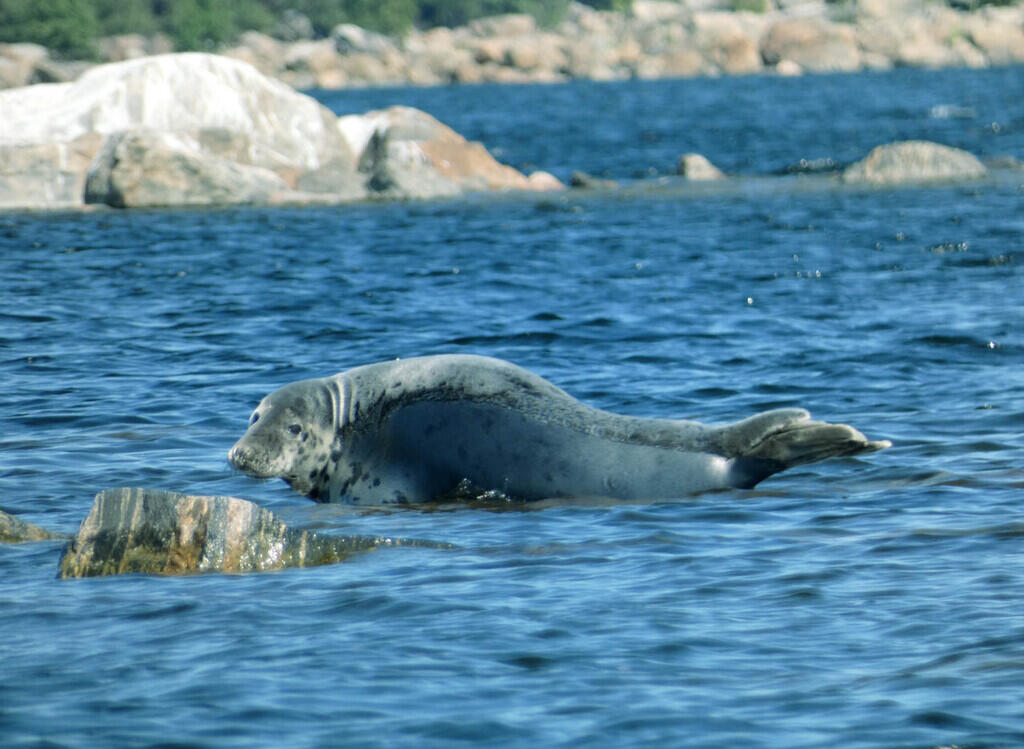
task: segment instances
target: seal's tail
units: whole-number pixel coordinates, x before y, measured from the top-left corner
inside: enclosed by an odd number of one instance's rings
[[[795,466],[812,463],[833,457],[849,456],[873,452],[890,447],[890,441],[870,441],[859,431],[847,425],[813,421],[807,411],[800,409],[782,409],[762,413],[722,428],[719,435],[721,453],[730,458],[729,473],[730,484],[737,488],[751,488],[768,476]]]

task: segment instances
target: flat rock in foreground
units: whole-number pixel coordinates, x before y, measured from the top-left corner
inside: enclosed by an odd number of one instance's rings
[[[96,496],[93,507],[61,557],[58,574],[60,578],[100,576],[133,573],[176,575],[213,572],[230,573],[260,572],[337,563],[358,552],[402,544],[395,540],[370,537],[330,536],[289,528],[275,515],[251,502],[233,497],[188,495],[153,489],[122,488],[105,490]]]

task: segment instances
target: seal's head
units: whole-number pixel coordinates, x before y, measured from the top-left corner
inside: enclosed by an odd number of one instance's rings
[[[322,380],[306,380],[287,385],[265,397],[250,417],[248,430],[229,452],[228,459],[231,466],[255,478],[281,478],[297,490],[316,499],[325,478],[335,437],[336,408],[330,390]]]

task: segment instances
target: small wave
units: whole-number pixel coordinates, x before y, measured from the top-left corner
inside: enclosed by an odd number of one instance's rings
[[[974,119],[977,115],[976,111],[971,107],[949,104],[940,104],[932,106],[929,110],[929,117],[933,119]]]

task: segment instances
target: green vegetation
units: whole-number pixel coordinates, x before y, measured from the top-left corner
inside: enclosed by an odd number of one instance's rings
[[[746,11],[758,13],[766,13],[769,9],[769,5],[768,0],[732,0],[731,7],[733,11]]]
[[[274,34],[284,18],[297,13],[308,19],[316,37],[325,37],[339,23],[351,23],[383,33],[399,34],[413,27],[458,26],[477,18],[503,13],[522,12],[533,14],[542,25],[553,25],[563,18],[570,0],[0,0],[0,42],[32,42],[44,45],[60,58],[94,58],[96,37],[129,33],[153,34],[159,32],[169,35],[178,50],[209,50],[233,42],[242,31],[253,30]],[[628,10],[633,0],[583,0],[598,9]]]

